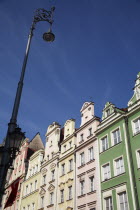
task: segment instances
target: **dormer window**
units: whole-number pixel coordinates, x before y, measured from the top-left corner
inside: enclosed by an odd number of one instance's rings
[[[110,109],[107,109],[106,112],[106,113],[107,118],[110,114]]]

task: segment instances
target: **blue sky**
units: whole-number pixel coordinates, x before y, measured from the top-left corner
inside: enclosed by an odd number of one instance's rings
[[[38,8],[44,8],[49,10],[52,5],[56,6],[54,17],[53,31],[57,39],[52,43],[43,42],[42,34],[48,30],[49,25],[44,22],[38,23],[33,38],[25,76],[23,92],[18,117],[18,124],[30,139],[39,131],[44,142],[47,126],[54,121],[58,122],[63,126],[66,120],[72,118],[76,119],[76,126],[79,127],[80,121],[80,109],[85,101],[95,101],[95,115],[101,117],[103,107],[107,101],[114,103],[118,108],[126,107],[128,100],[132,97],[134,84],[137,74],[140,70],[140,0],[63,0],[26,0],[22,1],[16,0],[0,0],[0,92],[0,142],[5,137],[7,129],[7,125],[10,119],[17,86],[23,61],[28,35],[32,20],[34,11]]]

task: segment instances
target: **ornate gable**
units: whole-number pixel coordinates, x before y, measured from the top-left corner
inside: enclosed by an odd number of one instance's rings
[[[90,120],[94,117],[94,103],[92,102],[85,102],[82,107],[80,111],[81,113],[81,126]]]
[[[114,113],[114,111],[115,105],[110,102],[107,102],[105,105],[104,110],[103,108],[102,119],[103,120],[107,118],[113,113]]]
[[[140,71],[137,75],[137,78],[135,82],[134,93],[132,97],[129,101],[128,103],[128,107],[131,106],[137,102],[140,98]]]

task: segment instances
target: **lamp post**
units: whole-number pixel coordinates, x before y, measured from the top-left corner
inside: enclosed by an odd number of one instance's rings
[[[52,7],[50,11],[48,11],[44,9],[37,9],[33,18],[33,20],[28,38],[26,50],[25,55],[23,62],[21,74],[17,89],[11,118],[9,123],[8,124],[8,128],[7,133],[4,144],[3,150],[0,167],[0,205],[1,207],[2,197],[4,193],[4,189],[6,181],[6,177],[8,169],[12,164],[14,158],[15,158],[17,151],[18,151],[22,141],[25,137],[23,132],[21,132],[21,129],[17,127],[17,118],[19,107],[22,91],[24,78],[26,66],[28,58],[31,42],[33,36],[33,32],[35,28],[37,22],[44,21],[48,22],[50,24],[50,28],[49,31],[43,34],[43,39],[48,42],[50,42],[54,41],[55,37],[56,36],[52,33],[53,15],[55,8],[56,7]]]

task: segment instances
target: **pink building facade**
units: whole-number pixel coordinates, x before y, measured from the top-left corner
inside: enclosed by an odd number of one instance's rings
[[[7,182],[6,193],[3,199],[3,209],[10,210],[19,210],[20,208],[20,198],[22,182],[23,182],[27,172],[28,168],[28,161],[32,154],[36,151],[40,149],[44,149],[44,146],[39,133],[37,133],[35,137],[29,142],[29,140],[27,137],[24,141],[20,149],[20,151],[18,155],[16,156],[13,167],[12,173],[11,174],[11,169],[8,174],[9,177]]]
[[[100,178],[99,169],[98,148],[98,142],[96,137],[95,136],[95,132],[100,122],[100,119],[94,115],[94,103],[92,102],[85,102],[82,107],[81,112],[81,123],[80,127],[76,132],[77,136],[76,145],[76,204],[77,208],[75,209],[86,210],[97,210],[101,209],[100,202]]]

